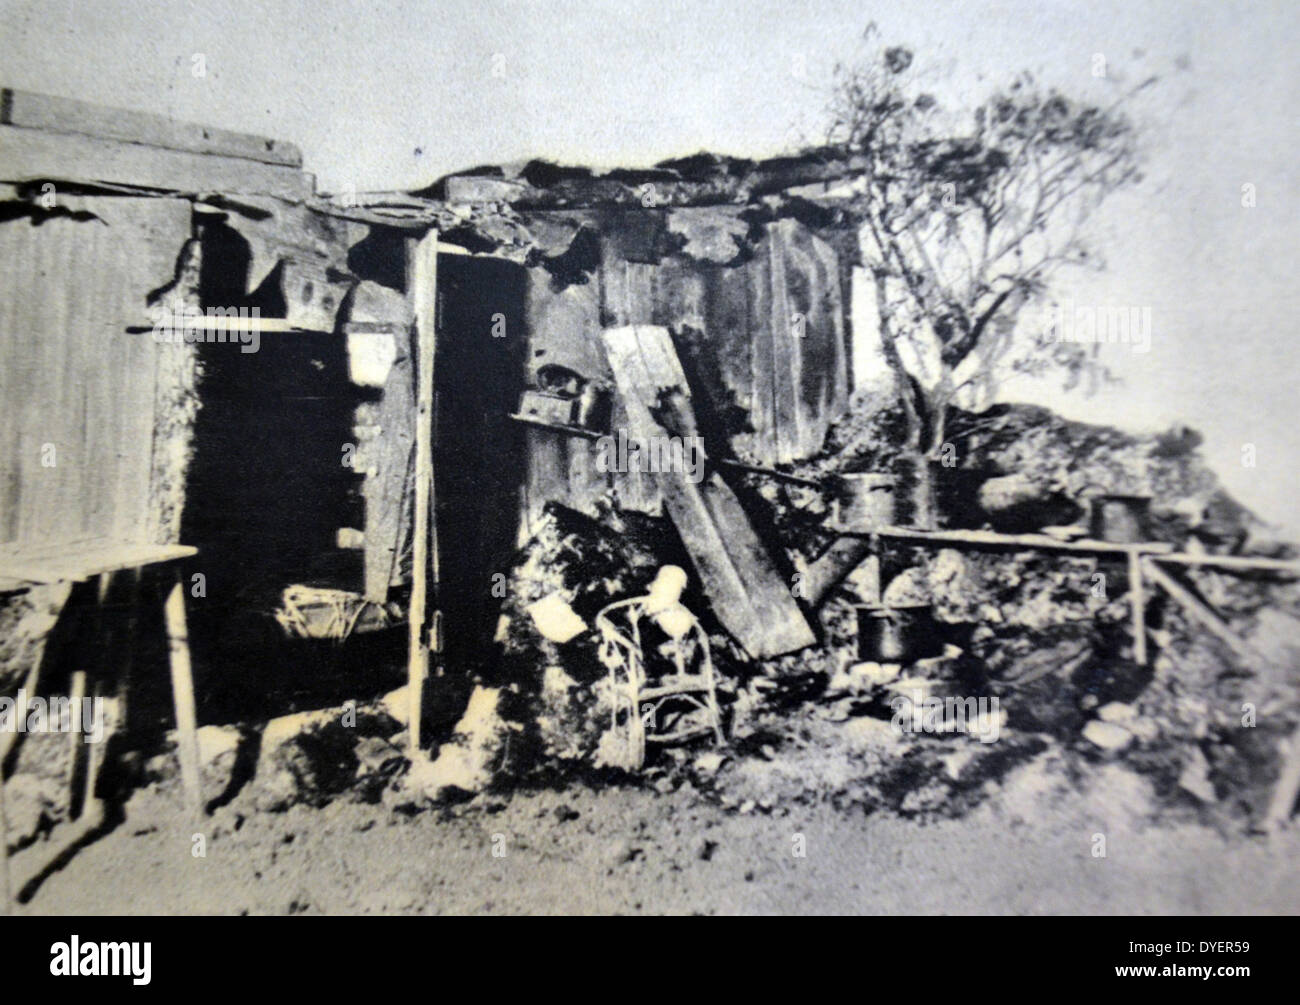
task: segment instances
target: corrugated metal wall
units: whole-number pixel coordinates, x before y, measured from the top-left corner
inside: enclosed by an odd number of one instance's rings
[[[127,333],[128,326],[146,324],[146,296],[173,279],[176,257],[191,231],[190,203],[181,199],[78,198],[73,209],[51,215],[27,214],[0,221],[0,258],[7,278],[0,290],[0,527],[0,548],[15,550],[77,542],[140,542],[146,540],[157,354],[176,349],[156,343],[150,334]]]

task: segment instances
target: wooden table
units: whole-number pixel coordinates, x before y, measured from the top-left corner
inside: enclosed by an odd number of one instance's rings
[[[1135,662],[1144,667],[1148,660],[1147,633],[1145,611],[1147,598],[1146,581],[1150,580],[1161,587],[1197,620],[1223,640],[1239,655],[1250,661],[1258,661],[1263,658],[1227,627],[1223,620],[1155,564],[1162,563],[1190,566],[1201,566],[1239,572],[1270,572],[1300,577],[1300,562],[1251,556],[1230,556],[1174,552],[1173,545],[1163,542],[1113,542],[1082,538],[1065,540],[1042,534],[1005,534],[984,530],[944,530],[886,526],[867,530],[832,529],[843,536],[868,539],[880,537],[928,543],[1000,548],[1025,548],[1119,556],[1126,557]]]
[[[131,624],[133,628],[140,576],[147,566],[172,565],[172,581],[163,600],[164,623],[169,645],[169,664],[183,785],[188,809],[196,818],[201,813],[201,800],[195,703],[182,580],[177,561],[197,554],[197,548],[181,545],[112,545],[97,543],[0,553],[0,591],[67,582],[74,583],[97,579],[97,618],[101,618],[114,574],[131,572]],[[74,782],[70,817],[93,806],[100,809],[94,793],[97,772],[95,750],[91,750],[80,801],[74,787],[81,736],[77,732],[70,733],[71,757],[70,778]],[[3,909],[8,914],[12,900],[8,862],[7,823],[4,813],[3,774],[0,770],[0,883],[3,887]],[[86,671],[78,668],[72,675],[69,697],[75,702],[85,696]],[[40,658],[29,671],[26,689],[34,694],[39,681]],[[7,741],[0,752],[0,769],[7,757],[12,741]]]

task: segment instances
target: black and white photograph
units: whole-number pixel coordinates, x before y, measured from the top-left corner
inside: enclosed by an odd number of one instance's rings
[[[573,915],[1143,916],[1087,957],[1102,976],[1250,977],[1250,940],[1226,918],[1300,913],[1300,420],[1297,403],[1300,231],[1300,7],[1287,0],[577,0],[78,0],[0,0],[0,909],[11,932],[53,917]],[[149,943],[104,941],[66,923],[23,969],[149,984]]]

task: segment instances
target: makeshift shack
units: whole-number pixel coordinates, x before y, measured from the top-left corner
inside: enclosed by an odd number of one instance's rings
[[[498,601],[491,584],[551,501],[597,516],[606,503],[672,520],[719,621],[755,657],[810,645],[814,636],[789,588],[789,570],[731,492],[727,465],[767,469],[813,455],[846,405],[851,381],[846,289],[856,241],[828,188],[854,166],[821,153],[761,163],[701,155],[640,172],[595,173],[540,163],[454,175],[419,193],[320,196],[290,143],[7,89],[0,107],[0,243],[12,272],[0,309],[0,379],[10,412],[0,453],[0,546],[8,619],[20,624],[43,589],[189,557],[184,579],[198,647],[222,645],[244,611],[300,637],[342,639],[409,620],[417,488],[419,312],[422,297],[434,306],[432,407],[424,424],[432,460],[427,578],[432,638],[450,672],[490,642]],[[699,435],[709,462],[700,482],[599,462],[600,437]],[[19,678],[39,659],[42,639],[4,651],[6,680]],[[433,239],[437,260],[421,273],[418,250]],[[665,396],[675,398],[676,422],[662,427]],[[547,416],[520,410],[529,402],[553,409]]]

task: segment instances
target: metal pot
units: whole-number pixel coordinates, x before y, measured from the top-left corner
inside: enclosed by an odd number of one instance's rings
[[[1135,543],[1149,540],[1150,497],[1104,494],[1091,497],[1090,532],[1093,539],[1116,543]]]
[[[884,608],[863,605],[857,608],[859,640],[859,656],[861,660],[885,663],[907,663],[940,655],[944,647],[937,630],[930,605],[919,605]]]

